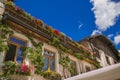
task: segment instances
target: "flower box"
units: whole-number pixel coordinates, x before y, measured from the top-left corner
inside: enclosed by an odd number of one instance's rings
[[[32,77],[28,76],[20,75],[10,75],[9,78],[11,80],[31,80]]]

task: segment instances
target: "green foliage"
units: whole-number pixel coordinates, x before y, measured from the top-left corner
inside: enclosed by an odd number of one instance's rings
[[[9,49],[8,46],[3,44],[1,40],[0,41],[0,52],[2,52]]]
[[[33,48],[24,46],[22,46],[21,49],[23,52],[23,58],[27,57],[28,54],[33,53]]]
[[[12,8],[14,5],[15,4],[11,1],[5,1],[4,4],[7,5],[11,6]]]
[[[44,65],[44,58],[43,58],[41,46],[37,46],[35,51],[36,53],[36,58],[34,58],[33,63],[35,65],[36,69],[35,73],[38,74],[42,74],[42,72]]]
[[[3,71],[4,70],[2,74],[2,77],[8,78],[10,75],[14,75],[18,74],[23,75],[30,76],[31,72],[29,71],[31,71],[29,66],[22,64],[21,65],[16,63],[12,61],[9,61],[5,62],[5,63],[3,67]]]
[[[70,66],[70,60],[68,56],[61,58],[59,63],[65,67],[66,67],[66,68]]]
[[[75,73],[71,65],[70,64],[70,60],[68,56],[61,58],[59,63],[64,66],[63,67],[63,68],[67,68],[70,73],[73,74]]]
[[[34,65],[36,69],[35,72],[37,74],[42,74],[43,69],[44,65],[44,59],[42,53],[41,43],[40,45],[39,43],[37,47],[36,45],[34,50],[33,48],[32,54],[31,52],[28,56],[31,61]]]
[[[63,46],[63,45],[59,44],[61,46],[59,48],[64,52],[68,51],[66,50],[68,49]]]
[[[8,25],[0,25],[0,30],[3,32],[5,32],[3,33],[7,35],[9,34],[9,35],[13,34],[13,30],[12,32],[8,27]],[[5,36],[6,35],[4,35],[4,36]]]
[[[79,59],[83,60],[85,58],[83,54],[77,53],[75,53],[74,56]]]
[[[33,44],[34,48],[26,48],[24,51],[24,55],[28,55],[26,54],[29,53],[28,56],[28,57],[34,65],[36,69],[35,72],[37,74],[38,74],[42,75],[43,71],[44,63],[44,59],[42,53],[42,46],[43,44],[41,42],[37,43],[30,37],[28,35],[28,38],[31,42]]]
[[[75,72],[72,67],[71,65],[69,68],[68,66],[68,71],[72,74],[70,75],[75,74]]]
[[[7,25],[0,25],[0,52],[2,52],[9,49],[7,43],[8,45],[8,36],[13,34],[13,31],[10,30]]]
[[[95,63],[97,64],[94,64],[97,69],[101,68],[102,67],[99,63]]]
[[[43,73],[43,76],[48,79],[51,80],[61,80],[61,75],[55,72],[51,71],[49,71],[51,72],[47,71]]]
[[[6,77],[7,77],[12,74],[16,74],[16,70],[17,71],[19,67],[16,63],[12,61],[7,61],[9,62],[5,62],[5,64],[3,68],[4,69],[3,76]]]
[[[28,35],[25,36],[28,37],[28,38],[31,42],[33,45],[33,46],[37,46],[38,45],[33,39],[33,38]],[[42,43],[41,42],[41,44],[42,44]]]
[[[52,42],[49,42],[49,44],[55,46],[56,48],[60,48],[60,40],[58,38],[54,37],[53,38]]]
[[[0,72],[0,79],[4,77],[2,72]]]
[[[118,55],[120,58],[120,51]]]

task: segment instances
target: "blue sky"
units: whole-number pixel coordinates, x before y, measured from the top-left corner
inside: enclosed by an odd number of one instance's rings
[[[120,11],[119,6],[120,8],[119,2],[120,4],[119,0],[114,0],[116,2],[106,0],[90,0],[93,2],[91,2],[88,0],[15,0],[15,4],[21,8],[22,8],[28,13],[37,18],[41,19],[45,24],[49,25],[58,30],[64,33],[68,36],[70,36],[73,40],[78,41],[92,34],[102,33],[107,37],[114,43],[115,43],[116,47],[120,50],[120,19],[119,14],[120,16]],[[101,6],[102,3],[103,4],[102,8],[100,7],[98,7]],[[109,5],[105,4],[107,3],[111,4]],[[101,4],[95,4],[97,3],[101,3]],[[94,9],[91,8],[95,7],[94,8]],[[102,14],[104,15],[101,15]]]

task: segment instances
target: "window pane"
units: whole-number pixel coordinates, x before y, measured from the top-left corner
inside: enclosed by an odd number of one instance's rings
[[[16,43],[20,45],[25,46],[26,43],[25,42],[14,37],[10,37],[10,41]]]
[[[73,71],[73,73],[71,73],[71,76],[75,76],[77,73],[76,66],[76,62],[72,61],[70,61],[70,64]]]
[[[54,71],[55,70],[54,65],[55,67],[54,63],[54,59],[50,59],[50,70]]]
[[[48,70],[48,58],[46,56],[44,59],[44,66],[43,70],[45,71]]]
[[[54,57],[54,53],[46,51],[44,51],[44,55],[45,54],[52,57],[53,55]]]
[[[22,63],[23,59],[23,51],[19,48],[18,47],[17,54],[17,59],[15,60],[19,63]]]
[[[45,65],[47,65],[47,68],[46,69],[50,68],[51,71],[54,71],[55,69],[55,64],[54,57],[55,57],[53,52],[50,52],[46,50],[45,49],[44,54],[46,58],[47,56],[48,60],[49,61],[45,62]]]
[[[107,56],[105,56],[106,58],[107,63],[110,65],[109,57]]]
[[[5,61],[14,61],[14,60],[16,53],[16,46],[12,44],[9,44],[9,49],[6,54]]]
[[[86,66],[86,72],[90,71],[90,67]]]

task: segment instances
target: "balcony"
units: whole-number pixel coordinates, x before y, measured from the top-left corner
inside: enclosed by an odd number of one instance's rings
[[[36,33],[45,37],[46,38],[51,39],[51,35],[50,37],[49,33],[44,26],[35,24],[35,20],[31,19],[30,18],[25,16],[25,15],[22,14],[24,13],[18,12],[16,11],[15,8],[8,5],[6,5],[4,16],[4,18],[8,19],[22,26],[23,27],[28,29]]]

